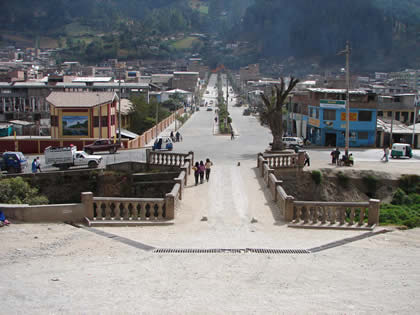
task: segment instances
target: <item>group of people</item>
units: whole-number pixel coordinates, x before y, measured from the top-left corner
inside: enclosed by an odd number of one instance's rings
[[[352,154],[346,155],[348,154],[343,154],[340,160],[340,155],[341,153],[338,147],[336,149],[331,152],[332,162],[333,165],[342,166],[342,165],[347,166],[353,166],[354,164],[354,158]]]
[[[174,132],[172,131],[171,130],[170,137],[173,142],[178,142],[182,141],[182,137],[180,133],[179,132],[178,130],[174,136]]]
[[[41,172],[41,167],[40,158],[38,157],[34,159],[32,163],[32,173],[37,173],[38,171]]]
[[[204,183],[204,174],[207,181],[208,183],[210,176],[211,168],[213,164],[208,157],[205,163],[201,160],[200,162],[196,162],[193,168],[194,172],[195,182],[196,187],[200,181],[201,184]]]

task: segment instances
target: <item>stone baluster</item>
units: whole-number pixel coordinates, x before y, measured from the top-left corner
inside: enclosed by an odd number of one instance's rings
[[[304,215],[304,222],[306,225],[309,221],[310,217],[310,208],[309,206],[305,206]]]
[[[338,209],[339,213],[339,219],[340,225],[344,225],[345,221],[345,215],[346,209],[343,207],[341,207]]]
[[[318,208],[319,207],[316,206],[312,207],[312,216],[311,220],[313,224],[314,222],[314,224],[318,222]]]
[[[327,217],[327,208],[325,207],[321,207],[319,208],[321,212],[321,223],[324,224],[326,223]]]
[[[297,206],[296,209],[296,216],[295,220],[297,223],[300,222],[302,211],[302,206]]]
[[[355,212],[355,208],[351,207],[353,208],[350,208],[349,224],[349,225],[353,225],[354,223]]]
[[[101,207],[102,209],[104,205],[105,214],[104,216],[106,220],[110,220],[111,218],[111,209],[107,202],[101,202]]]
[[[365,214],[365,209],[363,206],[360,210],[359,219],[359,224],[360,226],[364,224]]]

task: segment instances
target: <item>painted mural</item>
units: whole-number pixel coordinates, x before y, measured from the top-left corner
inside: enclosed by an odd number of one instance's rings
[[[63,116],[62,119],[63,132],[63,136],[87,136],[89,135],[88,130],[88,116]]]

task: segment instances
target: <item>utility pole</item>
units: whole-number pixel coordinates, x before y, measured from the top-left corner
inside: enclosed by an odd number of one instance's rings
[[[416,124],[418,108],[417,106],[419,105],[420,101],[420,95],[416,95],[414,101],[414,113],[413,126],[412,143],[412,149],[416,148],[415,147],[415,138]]]
[[[347,41],[345,50],[342,51],[337,54],[341,55],[345,54],[346,56],[346,122],[345,143],[345,153],[346,157],[348,156],[349,146],[349,128],[350,98],[350,73],[349,62],[351,50],[349,41]]]
[[[226,95],[227,99],[226,104],[227,110],[228,112],[229,97],[229,84],[227,75],[226,73],[226,77],[227,93]]]

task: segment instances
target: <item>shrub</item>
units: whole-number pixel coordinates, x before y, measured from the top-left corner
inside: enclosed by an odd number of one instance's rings
[[[397,205],[387,204],[381,205],[380,211],[380,215],[379,220],[381,224],[391,224],[402,225],[406,226],[410,228],[420,227],[420,205],[418,202],[417,204],[405,205]]]
[[[25,181],[21,177],[12,178],[4,179],[0,181],[0,203],[11,204],[26,204],[33,205],[48,204],[48,198],[42,195],[38,195],[38,189],[32,187]]]
[[[370,197],[374,197],[376,193],[378,180],[375,176],[371,175],[369,175],[362,178],[367,190],[367,193],[366,194]]]
[[[322,175],[320,171],[314,170],[313,170],[311,174],[311,177],[314,182],[318,185],[322,182]]]
[[[402,175],[399,182],[399,187],[407,193],[407,194],[414,193],[420,194],[420,176],[416,175]]]
[[[337,173],[338,183],[339,185],[343,187],[348,187],[349,179],[349,177],[344,173],[340,171]]]

